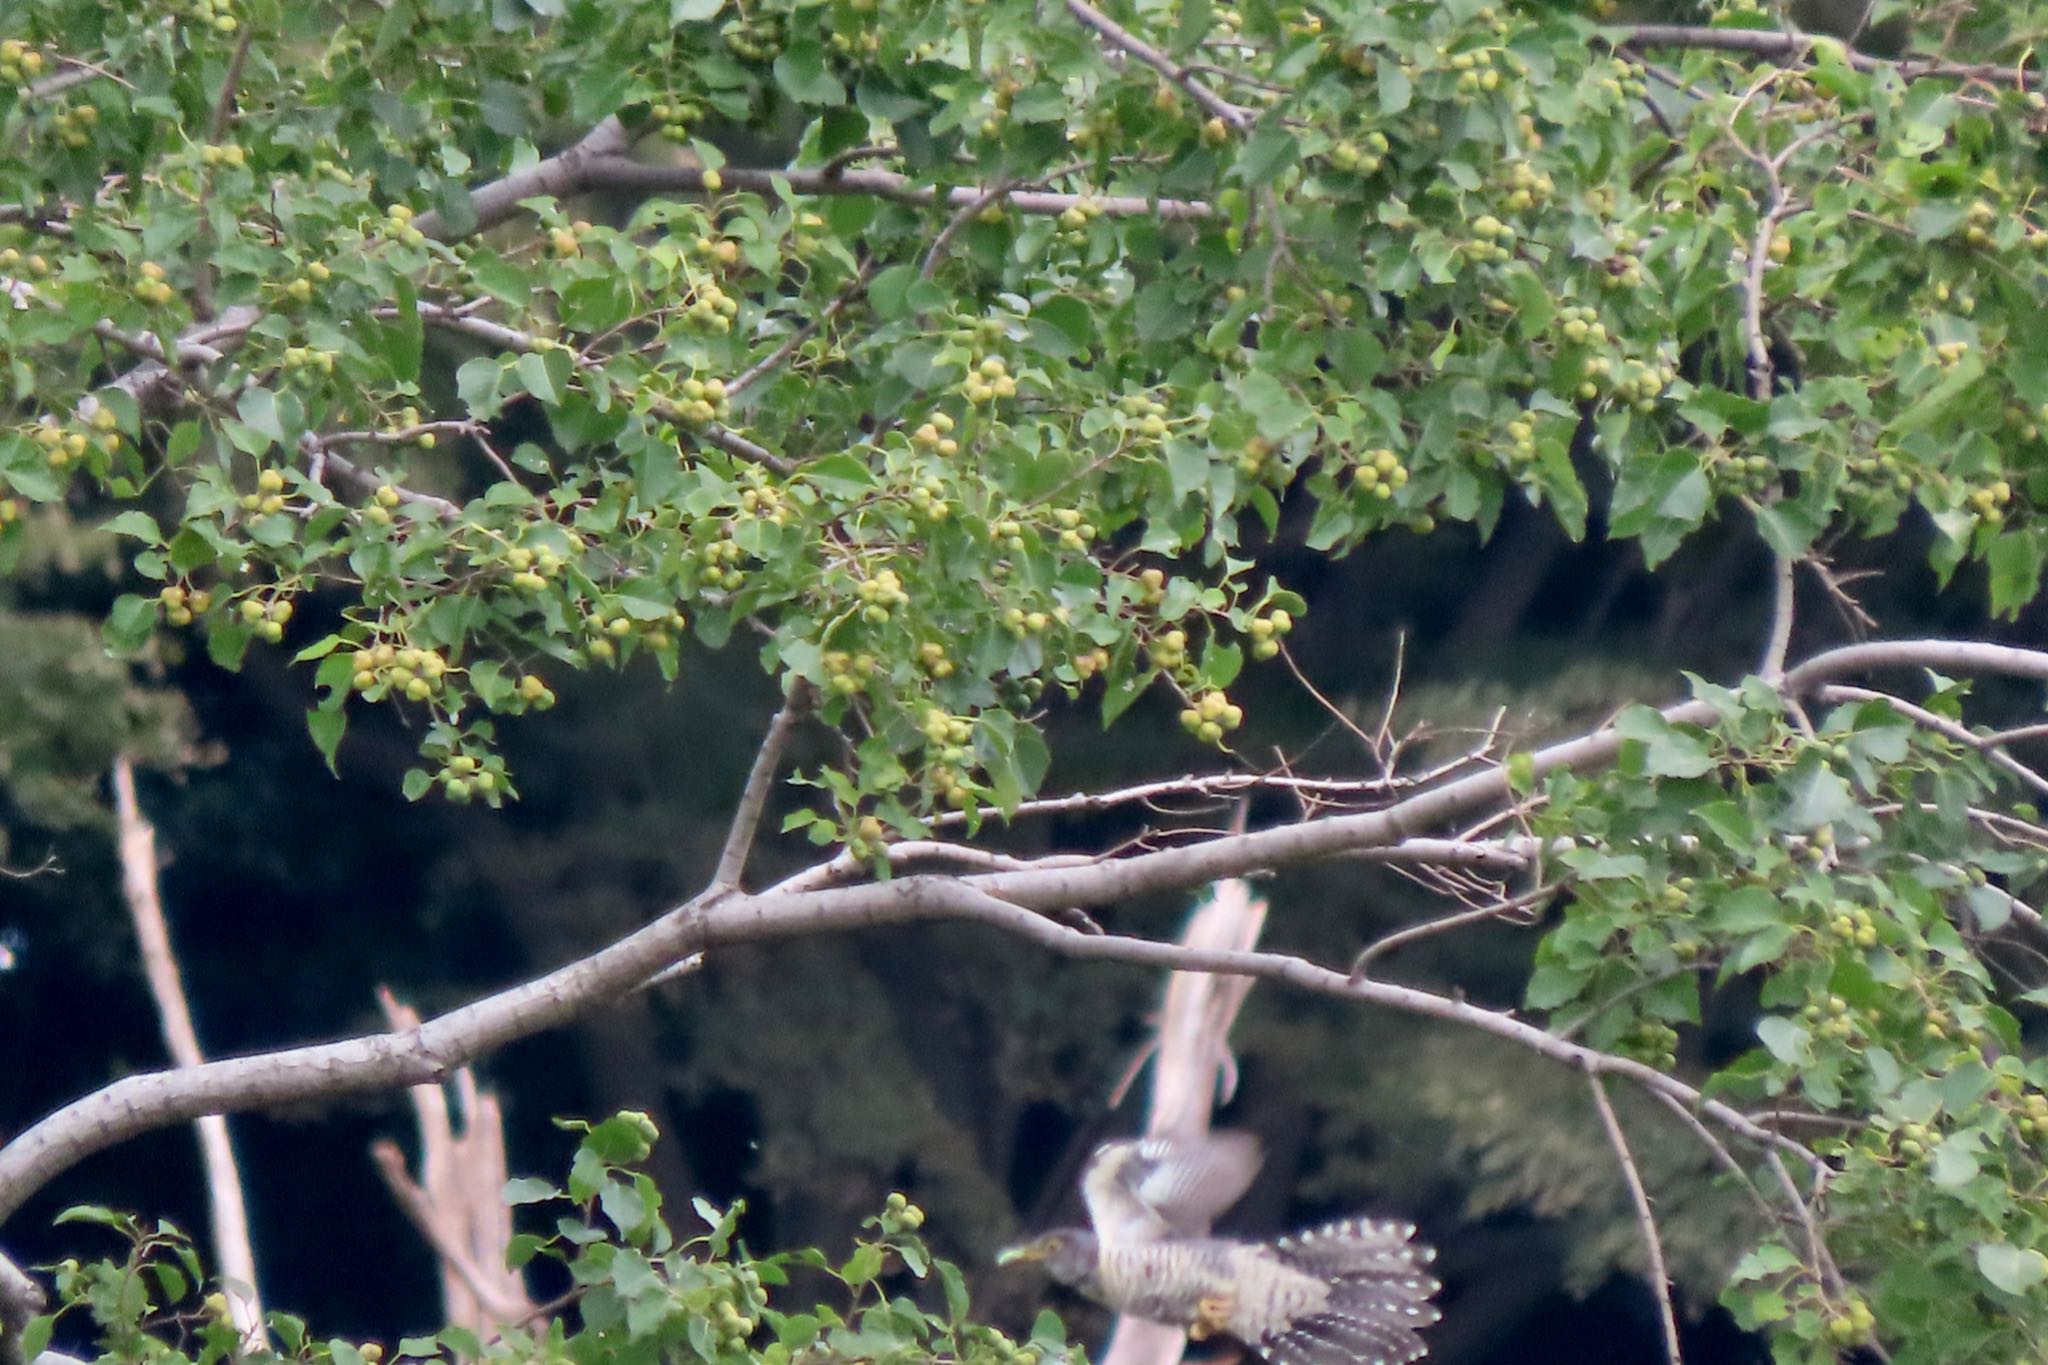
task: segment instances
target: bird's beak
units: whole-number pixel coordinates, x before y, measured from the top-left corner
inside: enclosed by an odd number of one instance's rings
[[[1039,1240],[1009,1247],[999,1252],[995,1260],[996,1266],[1005,1266],[1020,1263],[1041,1262],[1047,1258],[1049,1248],[1043,1240]]]

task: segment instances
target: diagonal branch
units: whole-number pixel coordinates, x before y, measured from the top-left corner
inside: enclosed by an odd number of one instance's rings
[[[414,1028],[123,1078],[54,1112],[0,1148],[0,1223],[52,1178],[87,1156],[147,1131],[200,1116],[427,1082],[506,1043],[566,1022],[630,990],[694,952],[851,929],[949,919],[984,924],[1075,959],[1252,977],[1476,1029],[1583,1072],[1618,1076],[1668,1097],[1748,1143],[1796,1158],[1824,1183],[1826,1164],[1805,1146],[1650,1066],[1561,1039],[1510,1014],[1412,988],[1364,980],[1287,954],[1196,949],[1124,935],[1097,934],[1048,916],[1392,843],[1513,799],[1504,773],[1489,769],[1416,794],[1383,810],[1216,838],[1201,844],[1074,866],[1044,866],[955,877],[910,876],[887,882],[800,892],[772,888],[758,895],[701,894],[627,937],[530,982],[488,996]],[[1783,689],[1796,696],[1835,678],[1881,669],[1922,668],[2048,680],[2048,652],[1964,641],[1916,640],[1846,646],[1816,656],[1788,672]],[[1612,762],[1622,741],[1610,727],[1532,753],[1533,776]],[[1662,711],[1672,723],[1710,723],[1715,713],[1707,703],[1689,701]]]
[[[1649,1265],[1649,1279],[1658,1304],[1669,1365],[1683,1365],[1669,1276],[1654,1213],[1645,1187],[1601,1077],[1589,1074],[1588,1084],[1604,1130],[1614,1151],[1632,1200],[1643,1237]]]
[[[144,972],[173,1064],[184,1069],[204,1063],[160,896],[155,828],[140,811],[132,765],[125,755],[116,758],[113,773],[118,852],[124,894],[136,934]],[[245,1342],[258,1347],[265,1342],[262,1307],[242,1183],[225,1117],[205,1114],[196,1120],[207,1186],[210,1227],[234,1326]]]
[[[1084,0],[1066,0],[1066,8],[1082,24],[1096,33],[1110,46],[1130,55],[1157,72],[1170,83],[1185,93],[1206,112],[1238,131],[1249,128],[1254,120],[1251,112],[1223,98],[1165,53],[1135,35]]]
[[[813,700],[809,686],[799,679],[773,718],[754,759],[712,878],[713,889],[734,889],[739,886],[789,738],[797,722],[809,712]]]

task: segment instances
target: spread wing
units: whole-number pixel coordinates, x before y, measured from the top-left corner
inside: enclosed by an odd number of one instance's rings
[[[1124,1244],[1206,1234],[1213,1219],[1242,1195],[1258,1171],[1261,1159],[1258,1140],[1247,1133],[1223,1133],[1200,1138],[1150,1138],[1112,1142],[1099,1148],[1082,1175],[1082,1193],[1098,1237],[1104,1244]]]

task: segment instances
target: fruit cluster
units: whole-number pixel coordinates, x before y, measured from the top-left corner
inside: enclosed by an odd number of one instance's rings
[[[1265,661],[1278,656],[1281,646],[1280,640],[1292,631],[1293,625],[1292,613],[1277,608],[1247,623],[1246,630],[1252,641],[1251,653],[1254,660]]]
[[[679,400],[675,406],[675,415],[684,425],[700,428],[728,416],[730,411],[726,385],[717,377],[703,380],[693,377],[683,381],[678,387]],[[730,324],[723,316],[717,320],[729,328]]]
[[[782,16],[778,14],[763,14],[751,17],[740,17],[725,23],[720,32],[728,48],[737,56],[753,62],[771,62],[783,52],[787,42]]]
[[[1098,529],[1094,524],[1084,521],[1078,509],[1067,507],[1054,510],[1053,520],[1058,529],[1058,544],[1064,549],[1074,553],[1084,552],[1097,536]]]
[[[31,83],[44,71],[46,63],[42,53],[17,39],[0,40],[0,81],[17,86],[25,86]]]
[[[1180,711],[1179,720],[1182,728],[1206,744],[1220,745],[1225,734],[1237,730],[1243,722],[1243,711],[1220,690],[1211,689],[1200,694],[1192,705]]]
[[[1000,356],[987,356],[981,360],[962,383],[960,392],[971,404],[984,405],[996,399],[1013,397],[1017,391],[1016,379],[1007,372],[1006,362]]]
[[[1169,429],[1166,405],[1143,393],[1129,393],[1118,399],[1118,409],[1128,419],[1127,428],[1144,439],[1156,440],[1165,436]]]
[[[424,243],[425,235],[414,223],[415,213],[407,204],[394,203],[387,209],[382,222],[382,231],[405,246],[418,246]]]
[[[1617,1050],[1622,1054],[1661,1070],[1671,1070],[1675,1064],[1675,1054],[1679,1039],[1676,1030],[1661,1020],[1639,1016],[1620,1037]]]
[[[951,416],[943,411],[935,411],[928,421],[921,424],[911,432],[909,439],[912,445],[949,458],[958,454],[960,449],[959,442],[951,436],[956,424]]]
[[[498,773],[473,754],[457,753],[450,756],[434,780],[441,785],[448,800],[457,804],[464,804],[477,795],[488,795],[496,789],[499,779]]]
[[[1057,228],[1057,238],[1062,244],[1076,247],[1085,246],[1088,239],[1087,228],[1089,223],[1102,215],[1103,209],[1099,203],[1089,198],[1082,198],[1061,211],[1056,220]]]
[[[1868,910],[1861,907],[1846,904],[1838,907],[1829,922],[1830,931],[1845,943],[1861,948],[1871,948],[1877,944],[1879,937],[1874,919]]]
[[[513,546],[502,552],[501,561],[511,572],[510,583],[525,592],[536,593],[545,590],[550,582],[558,576],[565,564],[563,558],[549,549],[534,550],[523,546]]]
[[[686,324],[695,329],[715,334],[730,333],[738,310],[738,300],[724,291],[715,281],[705,280],[693,284],[685,293],[680,305],[680,315]],[[731,247],[736,258],[737,244],[725,242],[713,247]],[[710,383],[718,381],[703,381],[708,395]],[[723,387],[720,383],[721,401]]]
[[[351,657],[353,689],[360,693],[369,693],[380,687],[414,701],[423,702],[434,696],[441,688],[449,667],[447,660],[437,651],[408,646],[400,647],[387,641],[356,650]]]
[[[240,27],[240,22],[228,0],[192,0],[186,12],[191,19],[207,27],[216,34],[225,35],[236,33]]]
[[[2003,523],[2013,492],[2010,483],[2004,479],[1998,479],[1987,485],[1974,488],[1964,498],[1965,505],[1986,525],[1997,526]]]
[[[363,517],[369,524],[383,526],[391,524],[393,511],[401,504],[402,496],[394,486],[387,484],[378,487],[363,510]]]
[[[154,261],[144,261],[137,268],[137,279],[131,291],[137,299],[151,306],[160,307],[170,302],[176,293],[166,280],[166,271],[162,265]]]
[[[1368,452],[1354,468],[1353,477],[1354,486],[1368,491],[1371,496],[1383,500],[1391,499],[1397,490],[1406,485],[1410,476],[1407,467],[1392,449],[1379,448]]]
[[[255,491],[243,494],[238,498],[237,503],[242,510],[260,515],[269,515],[282,511],[286,505],[284,493],[286,482],[283,472],[273,469],[264,469],[258,473]]]
[[[662,136],[675,143],[685,143],[690,139],[693,129],[700,124],[704,116],[704,107],[692,100],[679,100],[672,102],[665,101],[653,103],[649,108],[649,118],[657,127]]]
[[[704,565],[703,582],[710,587],[730,590],[737,589],[744,581],[745,575],[739,564],[746,557],[744,549],[730,537],[730,527],[725,527],[719,537],[707,543],[700,552]]]
[[[1502,201],[1502,207],[1509,212],[1521,212],[1544,203],[1555,193],[1555,183],[1548,173],[1536,171],[1526,161],[1516,160],[1509,164],[1505,178],[1507,192]],[[1525,136],[1533,136],[1533,128]]]
[[[107,455],[119,449],[118,419],[111,409],[99,406],[85,423],[86,430],[68,429],[48,420],[32,427],[31,439],[43,450],[48,467],[61,470],[82,459],[95,447]]]
[[[158,599],[167,623],[174,627],[190,626],[197,617],[205,614],[212,606],[212,597],[209,591],[173,584],[159,590]]]
[[[877,673],[878,663],[874,655],[866,652],[852,653],[841,650],[827,650],[822,657],[822,664],[827,676],[827,685],[833,691],[845,697],[862,692]]]
[[[1341,140],[1331,147],[1327,154],[1330,164],[1337,169],[1365,176],[1373,174],[1383,166],[1390,149],[1389,140],[1384,133],[1374,130],[1365,133],[1358,138]]]
[[[69,149],[81,150],[89,146],[92,140],[90,130],[98,122],[99,110],[95,105],[81,104],[66,109],[57,115],[55,122],[55,129],[61,143]]]
[[[868,623],[875,625],[886,624],[891,618],[892,610],[909,603],[909,594],[903,589],[900,577],[893,569],[884,568],[857,583],[856,595],[863,604],[861,618]]]
[[[1470,221],[1470,229],[1474,236],[1463,243],[1461,249],[1467,259],[1476,263],[1504,262],[1513,258],[1513,245],[1517,237],[1516,230],[1491,213],[1477,215]]]

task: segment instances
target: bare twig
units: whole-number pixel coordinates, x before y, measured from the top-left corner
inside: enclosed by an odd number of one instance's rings
[[[1653,1208],[1623,1131],[1606,1092],[1603,1079],[1596,1074],[1586,1077],[1604,1130],[1613,1149],[1634,1206],[1645,1246],[1651,1285],[1659,1308],[1669,1365],[1682,1365],[1682,1356],[1669,1276]]]
[[[880,258],[870,257],[853,277],[816,316],[794,330],[776,349],[747,367],[725,385],[728,397],[737,396],[780,367],[811,337],[817,334],[864,292],[876,273]]]
[[[1127,54],[1150,67],[1170,83],[1185,93],[1208,114],[1220,119],[1232,129],[1242,131],[1250,127],[1255,119],[1254,113],[1223,98],[1165,53],[1135,35],[1084,0],[1066,0],[1066,8],[1077,20],[1100,36],[1106,44]]]
[[[1553,882],[1506,900],[1441,917],[1388,933],[1365,947],[1352,962],[1349,975],[1355,980],[1363,980],[1372,961],[1408,944],[1481,922],[1503,920],[1525,924],[1534,921],[1517,917],[1548,900],[1560,890],[1560,883]]]

